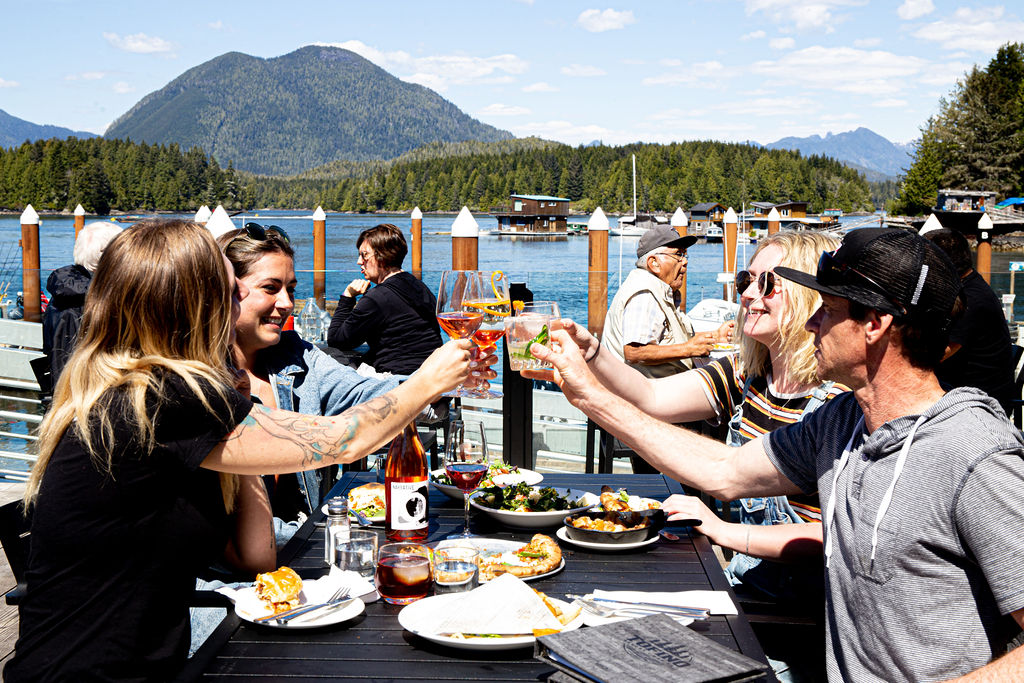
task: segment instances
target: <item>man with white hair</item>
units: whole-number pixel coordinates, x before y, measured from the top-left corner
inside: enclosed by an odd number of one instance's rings
[[[122,228],[113,222],[97,221],[84,226],[77,236],[73,252],[74,263],[57,269],[50,274],[46,286],[51,298],[43,319],[43,352],[49,357],[52,383],[56,385],[56,380],[74,349],[78,330],[83,311],[84,301],[93,273],[106,246],[121,232]]]
[[[679,294],[686,273],[687,259],[686,250],[696,242],[696,236],[681,237],[672,226],[660,225],[646,231],[638,242],[636,267],[622,283],[611,304],[602,340],[603,346],[648,377],[665,377],[693,368],[693,358],[708,356],[716,341],[729,341],[735,322],[729,321],[714,332],[695,333],[693,325],[680,307],[685,305]]]

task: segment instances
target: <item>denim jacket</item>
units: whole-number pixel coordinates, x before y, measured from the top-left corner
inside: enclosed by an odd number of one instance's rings
[[[303,340],[293,331],[283,332],[279,343],[260,352],[258,361],[266,371],[275,390],[278,408],[305,414],[330,416],[339,414],[350,408],[394,389],[406,376],[394,376],[384,379],[362,377],[354,370],[338,362],[311,344]],[[320,503],[320,484],[323,469],[297,473],[298,482],[311,514]]]

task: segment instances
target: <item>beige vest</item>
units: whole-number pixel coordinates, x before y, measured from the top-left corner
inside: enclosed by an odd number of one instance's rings
[[[674,302],[673,291],[668,285],[645,269],[637,268],[632,271],[621,285],[612,301],[607,318],[601,344],[625,362],[622,324],[624,308],[629,300],[635,295],[646,292],[653,295],[664,316],[665,324],[665,332],[659,344],[673,344],[682,343],[693,337],[694,331],[692,324],[684,313],[677,309]],[[655,365],[629,364],[648,377],[664,377],[691,369],[693,365],[692,359],[686,358]]]

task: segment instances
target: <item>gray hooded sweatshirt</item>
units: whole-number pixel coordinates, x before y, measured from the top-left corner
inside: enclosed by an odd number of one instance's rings
[[[864,433],[862,412],[852,393],[838,396],[802,422],[770,433],[763,443],[772,464],[805,492],[820,491],[825,528],[828,668],[829,681],[943,680],[973,671],[998,656],[1017,629],[1008,614],[1024,607],[1024,440],[997,402],[975,388],[953,389],[921,415],[909,415],[888,422],[869,435]]]

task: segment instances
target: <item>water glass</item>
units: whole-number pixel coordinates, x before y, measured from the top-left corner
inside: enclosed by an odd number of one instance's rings
[[[376,531],[351,529],[348,540],[340,540],[336,542],[335,548],[334,565],[344,571],[354,571],[364,578],[373,579],[375,571],[375,558],[377,557],[378,537]]]
[[[549,363],[544,363],[534,357],[530,351],[531,344],[536,343],[550,348],[550,334],[551,324],[553,319],[551,315],[524,310],[506,319],[505,324],[507,350],[509,354],[511,371],[519,371],[547,367],[551,367]]]
[[[408,542],[384,544],[378,551],[375,581],[377,589],[382,599],[391,604],[405,605],[427,596],[432,584],[430,558],[430,549],[424,545]]]
[[[433,557],[434,594],[443,594],[468,591],[472,590],[479,585],[479,551],[471,546],[452,545],[434,550]]]

